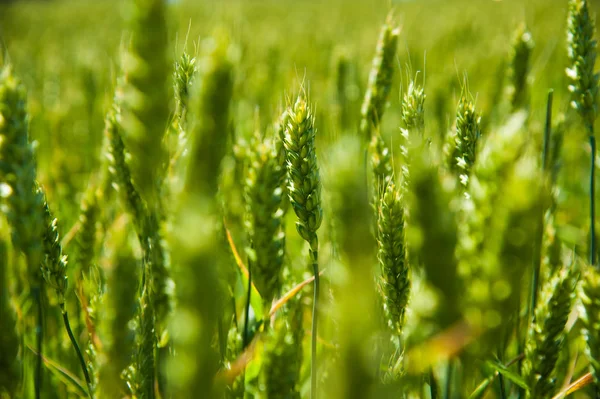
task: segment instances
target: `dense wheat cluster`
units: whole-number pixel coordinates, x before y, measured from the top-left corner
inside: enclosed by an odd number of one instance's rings
[[[0,4],[0,399],[137,398],[317,399],[600,398],[600,277],[598,251],[596,122],[598,110],[596,3],[588,0],[479,1],[477,7],[467,0],[359,1],[224,0],[218,1],[114,0],[95,2],[15,0]]]

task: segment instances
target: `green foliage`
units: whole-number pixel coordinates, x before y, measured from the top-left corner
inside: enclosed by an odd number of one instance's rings
[[[579,255],[596,246],[583,238],[595,232],[595,160],[581,140],[581,116],[594,150],[597,90],[594,2],[581,0],[486,1],[475,7],[467,1],[409,0],[390,12],[389,2],[328,1],[314,2],[228,0],[221,2],[142,0],[87,2],[17,2],[0,8],[1,52],[0,97],[0,398],[224,398],[303,398],[556,397],[562,385],[583,377],[591,385],[598,383],[598,281],[594,260],[585,265]],[[582,274],[579,313],[572,312],[579,270]],[[593,389],[578,386],[574,397],[592,397]],[[514,15],[527,15],[528,26],[514,19]]]

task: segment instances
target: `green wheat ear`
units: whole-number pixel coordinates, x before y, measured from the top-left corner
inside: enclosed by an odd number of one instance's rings
[[[177,194],[182,188],[183,183],[181,179],[182,170],[184,166],[183,160],[186,149],[189,134],[188,123],[188,114],[191,90],[197,77],[197,64],[196,59],[185,52],[180,57],[175,63],[173,75],[173,87],[175,95],[175,101],[176,107],[172,122],[170,126],[169,134],[165,137],[169,151],[169,164],[166,185],[169,197],[177,196]]]
[[[393,175],[392,154],[380,133],[378,132],[373,134],[369,147],[371,158],[371,163],[373,174],[373,186],[372,205],[376,212],[381,198],[384,194],[387,186],[393,180]]]
[[[475,105],[471,96],[465,83],[458,106],[456,116],[456,130],[449,137],[449,147],[448,166],[457,176],[461,184],[466,187],[468,186],[470,173],[476,160],[478,141],[481,135],[481,118],[475,109]]]
[[[573,304],[578,277],[578,271],[574,264],[567,269],[563,269],[546,284],[541,294],[539,304],[535,310],[535,318],[529,329],[525,352],[525,360],[523,366],[524,376],[529,385],[528,397],[536,398],[543,397],[549,397],[554,391],[555,384],[554,371],[563,343],[565,335],[565,327]]]
[[[0,72],[0,157],[3,161],[0,165],[0,180],[4,185],[2,192],[7,204],[7,218],[12,230],[12,240],[14,248],[24,253],[27,259],[29,283],[33,285],[39,284],[41,278],[40,265],[43,258],[43,244],[40,239],[42,235],[44,223],[43,212],[43,195],[37,190],[36,175],[36,164],[33,147],[29,140],[29,120],[26,108],[26,98],[25,89],[18,79],[13,75],[10,64]]]
[[[68,282],[67,273],[67,256],[62,254],[62,248],[58,231],[57,220],[53,216],[45,199],[43,205],[45,224],[46,228],[43,236],[43,240],[45,251],[45,257],[42,263],[42,273],[47,283],[55,290],[61,311],[65,312],[65,296]]]
[[[0,160],[0,191],[6,204],[5,214],[11,228],[11,236],[14,250],[24,253],[26,261],[28,290],[38,314],[35,322],[28,321],[28,327],[35,332],[37,352],[34,375],[35,398],[39,398],[41,394],[42,377],[42,303],[41,294],[42,276],[40,267],[44,254],[42,238],[44,229],[43,196],[37,189],[36,176],[36,164],[33,147],[29,140],[29,120],[26,108],[27,103],[25,89],[12,72],[12,68],[9,64],[0,71]]]
[[[597,43],[594,38],[595,32],[595,22],[591,16],[587,0],[570,0],[569,5],[569,11],[567,35],[568,48],[567,47],[570,66],[566,71],[567,76],[571,81],[569,88],[572,94],[571,105],[579,114],[587,131],[589,143],[591,148],[590,171],[590,239],[589,256],[590,264],[595,265],[596,261],[595,212],[595,175],[596,141],[594,133],[594,125],[597,115],[598,87],[599,75],[594,72],[597,50]]]
[[[246,227],[251,245],[247,248],[248,257],[251,264],[254,282],[263,300],[266,312],[270,309],[271,303],[280,290],[282,282],[282,273],[285,249],[285,237],[283,229],[282,190],[281,167],[276,150],[270,139],[262,142],[257,142],[251,155],[247,174],[245,194],[247,207]]]
[[[313,316],[312,325],[312,355],[311,398],[316,399],[316,388],[317,370],[316,349],[319,285],[319,277],[318,254],[319,248],[317,232],[322,222],[323,212],[321,201],[321,183],[315,145],[316,130],[314,126],[314,117],[306,99],[305,94],[301,93],[294,104],[288,107],[288,121],[285,133],[284,145],[286,150],[286,158],[289,182],[288,191],[290,202],[298,219],[296,225],[299,235],[308,243],[310,248],[309,252],[313,270],[314,282]]]
[[[191,56],[184,51],[179,60],[175,62],[175,66],[173,74],[174,87],[176,103],[176,111],[175,113],[180,124],[185,120],[186,115],[189,104],[190,88],[194,82],[195,75],[197,71],[196,58]]]
[[[289,106],[289,116],[284,143],[286,150],[286,156],[289,182],[288,189],[291,204],[298,218],[296,225],[297,230],[301,237],[309,243],[311,250],[311,260],[317,261],[318,245],[317,231],[321,224],[323,217],[323,211],[321,205],[321,182],[317,160],[315,145],[316,130],[314,126],[314,117],[311,110],[306,101],[304,95],[300,95],[293,106]]]
[[[528,96],[527,83],[528,75],[530,67],[530,61],[534,46],[534,42],[531,34],[527,29],[525,25],[521,25],[516,31],[513,40],[509,57],[509,83],[507,92],[511,106],[513,111],[527,105],[527,94]]]
[[[583,333],[586,343],[586,354],[590,363],[590,370],[594,378],[596,385],[600,387],[600,273],[594,267],[588,267],[585,271],[582,279],[581,292],[580,296],[584,311],[582,317],[584,325]]]
[[[400,29],[396,27],[391,13],[390,13],[381,29],[380,35],[377,44],[375,56],[373,60],[367,89],[361,111],[360,133],[366,143],[370,142],[372,133],[379,125],[387,104],[390,91],[391,91],[397,45]]]
[[[198,190],[216,192],[218,187],[218,180],[222,156],[226,148],[230,127],[230,106],[234,87],[233,70],[237,55],[237,48],[230,40],[229,36],[223,32],[218,32],[215,39],[207,40],[203,46],[204,55],[198,60],[198,70],[202,78],[197,81],[190,99],[190,106],[188,110],[190,118],[190,132],[193,142],[188,167],[191,172],[186,174],[189,180],[186,184],[198,185]]]
[[[402,119],[404,127],[400,128],[402,138],[401,140],[400,153],[402,161],[401,172],[402,184],[403,190],[408,187],[410,179],[410,163],[411,151],[418,147],[417,143],[421,142],[424,135],[425,121],[424,104],[426,99],[426,95],[423,88],[417,81],[415,76],[415,80],[411,80],[407,90],[402,99]]]
[[[598,74],[594,73],[597,43],[594,38],[595,32],[595,26],[593,18],[590,14],[588,0],[570,0],[567,36],[568,47],[567,47],[570,66],[565,72],[571,81],[569,88],[572,94],[572,106],[580,114],[587,129],[593,132],[593,127],[597,114]]]
[[[123,64],[126,84],[124,88],[123,117],[123,126],[126,133],[125,140],[132,154],[131,167],[133,178],[137,185],[143,198],[147,201],[151,209],[156,209],[159,198],[158,192],[166,160],[166,152],[162,144],[163,136],[167,128],[169,115],[169,100],[168,81],[170,74],[170,63],[167,57],[168,37],[166,15],[166,3],[162,0],[130,0],[129,24],[132,34],[130,47],[125,55]]]
[[[80,217],[79,215],[80,230],[76,240],[77,250],[76,262],[81,274],[87,273],[91,267],[96,257],[97,230],[97,226],[100,216],[101,210],[96,191],[96,188],[92,185],[85,194],[80,206]]]
[[[425,122],[424,117],[424,104],[426,99],[426,95],[422,86],[417,83],[416,76],[415,79],[410,81],[408,88],[402,99],[402,120],[406,129],[411,132],[413,131],[421,135],[423,134]]]
[[[385,190],[380,202],[378,214],[378,258],[381,269],[380,292],[383,298],[384,310],[388,324],[393,334],[400,336],[404,321],[404,316],[408,303],[410,291],[410,279],[404,232],[404,213],[403,202],[398,188],[391,181]]]

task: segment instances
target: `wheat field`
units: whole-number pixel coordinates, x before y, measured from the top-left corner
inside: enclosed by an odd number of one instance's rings
[[[217,1],[115,0],[0,1],[0,398],[141,398],[335,398],[600,398],[600,250],[597,190],[600,160],[596,146],[599,79],[596,64],[600,3],[590,0],[374,0],[221,0]]]

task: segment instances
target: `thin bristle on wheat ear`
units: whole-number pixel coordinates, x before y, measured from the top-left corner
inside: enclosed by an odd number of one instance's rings
[[[309,253],[315,279],[314,284],[313,314],[312,325],[311,398],[316,399],[317,395],[317,348],[316,344],[317,332],[318,302],[319,291],[318,242],[317,231],[321,224],[323,217],[323,211],[321,203],[321,182],[317,160],[315,141],[316,130],[314,126],[314,117],[308,104],[304,92],[297,97],[296,102],[287,109],[289,117],[285,133],[284,141],[289,182],[288,193],[291,204],[298,218],[296,225],[297,230],[300,235],[310,246]]]

